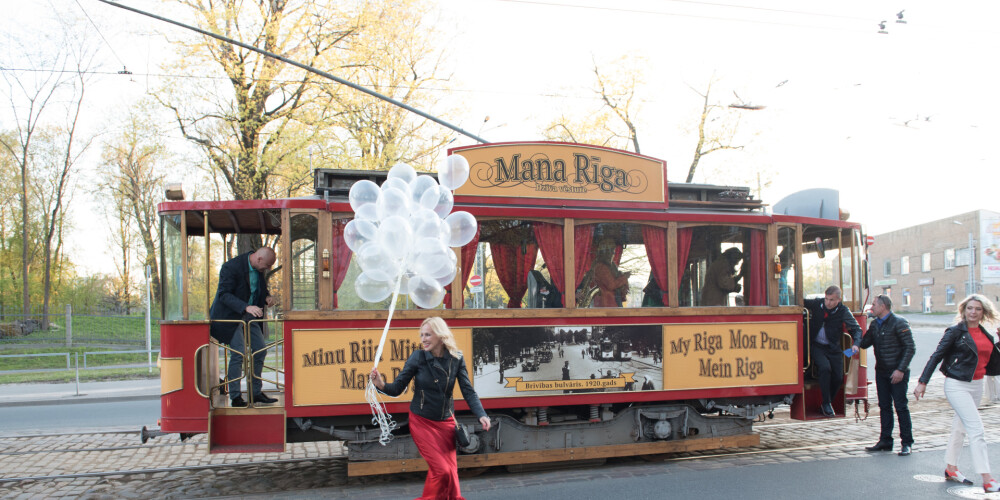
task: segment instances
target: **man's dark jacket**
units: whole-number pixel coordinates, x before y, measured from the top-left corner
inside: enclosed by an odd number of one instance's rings
[[[463,357],[455,358],[449,354],[445,355],[443,364],[429,352],[418,348],[410,355],[401,371],[391,383],[386,383],[381,392],[394,397],[405,391],[412,378],[414,382],[414,392],[410,407],[412,413],[431,420],[442,421],[452,417],[454,410],[452,392],[447,389],[453,389],[456,381],[466,402],[476,417],[487,416],[469,378]]]
[[[930,357],[919,379],[920,383],[927,384],[931,377],[936,366],[941,362],[941,372],[947,377],[971,383],[979,361],[978,348],[968,329],[967,324],[963,321],[957,324],[947,328],[935,351]],[[996,341],[989,333],[985,333],[991,344]]]
[[[879,327],[877,319],[872,321],[867,331],[863,336],[859,347],[863,349],[874,346],[877,372],[890,372],[897,370],[905,373],[915,353],[915,346],[910,328],[907,320],[890,312]]]
[[[853,340],[852,345],[860,345],[862,331],[850,310],[841,302],[833,310],[826,310],[824,298],[804,300],[804,305],[810,312],[809,326],[811,343],[815,342],[820,328],[825,325],[825,329],[832,346],[840,350],[840,336],[843,332],[845,324]]]
[[[254,303],[250,304],[250,272],[249,257],[252,252],[247,252],[232,259],[223,264],[220,270],[217,292],[210,309],[210,319],[237,320],[250,319],[250,315],[245,312],[248,305],[255,305],[263,309],[266,305],[266,298],[269,294],[265,274],[259,273],[259,285],[258,295]],[[236,326],[232,323],[218,322],[211,325],[211,336],[223,343],[228,344],[232,339]]]

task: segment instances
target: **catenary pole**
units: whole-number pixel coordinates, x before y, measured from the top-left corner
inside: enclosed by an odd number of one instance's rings
[[[329,79],[390,103],[441,125],[484,144],[489,142],[463,129],[422,111],[389,97],[362,86],[313,67],[279,55],[241,42],[225,36],[214,33],[167,18],[114,2],[110,0],[97,0],[103,3],[110,5],[168,23],[244,48],[281,61]]]

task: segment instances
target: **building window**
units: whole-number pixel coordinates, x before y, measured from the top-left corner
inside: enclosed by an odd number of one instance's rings
[[[910,293],[909,289],[903,289],[902,295],[903,299],[903,304],[901,304],[905,307],[909,307],[910,305]]]
[[[923,253],[921,257],[921,272],[931,272],[931,253]]]
[[[944,269],[954,269],[956,265],[956,261],[955,250],[954,248],[944,249]]]
[[[946,285],[945,296],[945,305],[955,305],[955,289],[953,285]]]
[[[909,274],[909,256],[903,256],[900,260],[900,274],[905,275]]]
[[[887,277],[891,276],[891,260],[887,258],[884,262],[884,271],[883,276]]]

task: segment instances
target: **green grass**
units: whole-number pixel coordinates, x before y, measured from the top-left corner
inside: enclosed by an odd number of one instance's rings
[[[80,382],[119,380],[159,378],[159,369],[154,366],[151,373],[145,368],[102,369],[92,370],[80,370]],[[63,383],[76,381],[76,370],[62,371],[23,373],[0,375],[0,384],[25,383]]]
[[[74,343],[115,344],[145,346],[145,316],[108,316],[72,315],[72,338]],[[65,315],[50,315],[50,329],[35,331],[28,335],[0,339],[0,343],[13,344],[66,342]],[[159,331],[158,320],[153,319],[151,325],[151,338],[154,345],[159,345]]]

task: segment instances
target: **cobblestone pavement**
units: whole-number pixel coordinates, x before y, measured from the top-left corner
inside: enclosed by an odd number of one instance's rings
[[[76,497],[91,499],[132,498],[194,498],[265,495],[269,497],[346,498],[363,495],[368,498],[402,498],[419,494],[424,474],[417,473],[367,478],[346,478],[343,446],[339,442],[291,443],[284,454],[207,454],[203,434],[181,444],[176,435],[160,437],[140,446],[136,433],[104,433],[65,437],[0,437],[0,479],[143,469],[144,474],[95,477],[76,477],[0,483],[1,498]],[[757,447],[662,456],[610,460],[606,466],[594,466],[552,474],[541,472],[509,473],[495,469],[481,476],[463,479],[463,493],[530,485],[543,479],[547,483],[629,475],[639,476],[662,473],[664,466],[691,471],[763,464],[805,462],[865,456],[864,446],[875,443],[879,433],[878,407],[873,403],[869,419],[857,422],[852,418],[806,422],[789,420],[787,411],[776,413],[774,419],[754,426],[762,441]],[[934,377],[925,400],[911,403],[915,437],[914,453],[943,452],[953,413],[943,397],[941,377]],[[1000,413],[995,405],[985,405],[981,410],[987,429],[1000,429]],[[154,471],[159,468],[208,465],[217,467],[190,471]]]

